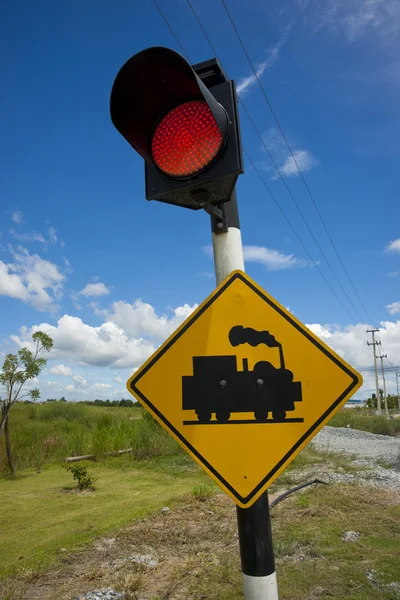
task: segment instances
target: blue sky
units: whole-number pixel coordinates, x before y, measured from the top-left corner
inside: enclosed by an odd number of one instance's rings
[[[33,329],[39,326],[55,338],[55,350],[40,383],[43,398],[65,396],[70,399],[127,397],[124,382],[149,354],[216,285],[209,251],[210,231],[208,215],[144,200],[143,163],[114,128],[109,117],[109,94],[118,69],[132,54],[155,44],[181,51],[151,0],[110,3],[103,0],[33,3],[4,1],[0,9],[1,93],[0,102],[0,322],[0,352],[6,353],[27,342]],[[367,318],[343,271],[263,97],[220,1],[192,2],[229,76],[235,80],[244,102],[336,275],[360,314],[356,314],[336,282],[244,113],[241,119],[243,143],[315,261],[353,317],[353,321],[325,283],[247,160],[237,187],[247,273],[348,360],[359,369],[372,366],[372,351],[366,344],[366,325],[379,327],[383,347],[392,364],[400,364],[400,281],[399,168],[400,5],[397,0],[287,0],[280,3],[230,0],[227,4],[353,283],[368,313]],[[161,6],[193,64],[214,56],[185,0],[160,1]],[[373,391],[373,380],[367,373],[361,396]],[[388,390],[394,391],[395,375],[388,375]]]

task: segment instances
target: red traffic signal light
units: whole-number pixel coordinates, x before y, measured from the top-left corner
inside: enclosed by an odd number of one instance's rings
[[[239,174],[243,172],[238,125],[236,95],[233,82],[227,80],[216,60],[192,67],[177,53],[167,48],[153,47],[132,56],[123,66],[116,77],[111,93],[110,108],[112,123],[128,142],[145,159],[146,175],[146,197],[195,209],[201,208],[208,203],[215,204],[229,200]],[[208,86],[203,82],[211,81],[212,86]],[[205,64],[209,68],[204,72]]]
[[[198,100],[186,102],[177,106],[164,117],[157,126],[152,139],[152,153],[154,162],[164,174],[176,177],[185,177],[196,174],[206,167],[215,159],[222,147],[224,141],[223,136],[208,105],[205,101]]]

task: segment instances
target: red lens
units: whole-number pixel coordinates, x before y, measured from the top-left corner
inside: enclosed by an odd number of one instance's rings
[[[198,172],[211,163],[218,153],[223,143],[223,138],[213,115],[206,101],[192,101],[177,106],[162,119],[158,125],[152,140],[152,152],[155,163],[163,172],[171,176],[180,177],[189,176]]]

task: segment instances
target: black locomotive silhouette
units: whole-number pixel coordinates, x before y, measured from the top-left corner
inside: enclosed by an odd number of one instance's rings
[[[263,344],[270,348],[279,348],[280,367],[276,368],[268,361],[258,361],[251,372],[248,368],[248,358],[243,358],[243,371],[237,370],[237,359],[236,355],[218,356],[193,356],[193,376],[182,376],[182,410],[195,410],[199,422],[205,424],[211,422],[212,414],[216,412],[216,420],[221,423],[227,423],[232,413],[253,412],[257,422],[266,422],[271,411],[273,421],[284,422],[287,412],[295,410],[295,402],[302,402],[302,389],[301,382],[293,380],[293,373],[285,368],[282,345],[267,331],[258,331],[238,325],[233,327],[229,333],[229,340],[232,346],[248,343],[252,346]]]

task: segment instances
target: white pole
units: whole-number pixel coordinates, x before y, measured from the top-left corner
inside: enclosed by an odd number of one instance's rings
[[[266,491],[253,505],[246,509],[237,507],[238,527],[243,579],[244,600],[279,600],[272,542],[271,525],[268,501],[268,492]],[[230,201],[226,203],[223,209],[226,219],[225,227],[228,231],[220,232],[218,226],[218,219],[211,217],[214,260],[216,280],[218,286],[233,270],[244,270],[244,260],[236,196],[235,190]]]
[[[375,332],[379,332],[379,329],[375,329],[371,330],[367,330],[367,333],[372,333],[372,343],[367,342],[368,347],[371,345],[373,349],[374,364],[375,380],[376,387],[377,409],[377,414],[381,416],[381,402],[379,388],[378,374],[377,359],[375,346],[381,344],[381,342],[375,341]]]

